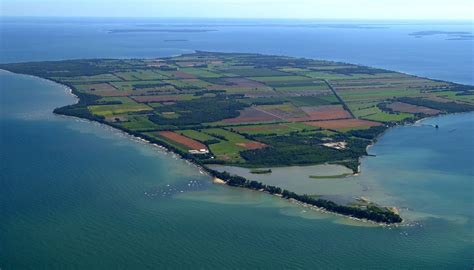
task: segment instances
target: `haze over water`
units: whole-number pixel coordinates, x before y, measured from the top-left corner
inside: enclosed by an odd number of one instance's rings
[[[37,78],[0,72],[0,217],[0,268],[115,268],[120,266],[131,268],[191,268],[201,264],[206,268],[419,268],[467,269],[473,267],[474,235],[473,231],[474,123],[473,113],[432,118],[414,126],[398,127],[385,134],[369,152],[378,156],[363,159],[361,176],[355,178],[307,181],[303,171],[292,176],[305,182],[303,186],[325,194],[350,194],[366,196],[377,202],[399,206],[411,225],[392,229],[369,226],[343,218],[310,210],[265,194],[215,185],[195,167],[157,148],[152,147],[102,125],[51,114],[54,108],[76,102],[62,86]],[[194,33],[123,33],[109,34],[106,30],[133,28],[143,24],[171,22],[99,20],[88,21],[26,20],[15,21],[8,19],[1,27],[1,62],[11,62],[100,57],[156,57],[189,52],[194,49],[236,52],[257,52],[335,60],[370,65],[438,79],[474,84],[472,40],[447,40],[445,35],[414,37],[408,33],[427,30],[472,31],[471,24],[376,24],[378,28],[344,27],[248,27],[208,26],[209,21],[201,21],[201,27],[218,31]],[[186,24],[190,21],[171,21],[177,24]],[[213,22],[222,26],[229,21]],[[439,124],[437,131],[430,124]],[[244,21],[251,24],[263,23]]]

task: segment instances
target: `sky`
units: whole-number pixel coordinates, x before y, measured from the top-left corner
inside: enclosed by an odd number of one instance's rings
[[[474,20],[474,0],[469,0],[0,0],[0,16],[42,16],[81,17],[144,17],[167,18],[264,18],[286,19],[327,19],[402,20],[406,19],[433,20]]]

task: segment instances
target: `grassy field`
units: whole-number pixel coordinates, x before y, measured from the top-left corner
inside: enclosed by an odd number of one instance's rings
[[[220,142],[213,144],[209,146],[213,154],[220,160],[227,161],[233,163],[241,163],[245,162],[239,153],[248,149],[246,145],[257,143],[247,139],[243,136],[231,131],[220,128],[203,129],[202,132],[219,139]]]
[[[105,105],[95,105],[87,106],[90,112],[95,115],[106,117],[110,117],[115,115],[119,115],[143,111],[152,111],[152,108],[144,104],[137,103],[129,98],[125,97],[119,99],[126,101],[121,104]],[[113,98],[116,99],[118,98]]]
[[[363,119],[376,121],[383,122],[397,122],[405,120],[409,118],[413,118],[413,114],[407,113],[391,113],[393,114],[387,113],[382,111],[376,107],[375,106],[376,113],[367,115],[363,117],[360,117]]]

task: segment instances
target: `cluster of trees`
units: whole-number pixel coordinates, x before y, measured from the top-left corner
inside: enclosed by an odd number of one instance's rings
[[[392,71],[390,71],[382,69],[374,68],[363,66],[354,66],[351,68],[344,68],[330,69],[326,70],[322,69],[320,71],[324,72],[328,72],[340,74],[344,75],[359,74],[368,74],[373,75],[381,73],[395,73]]]
[[[227,91],[223,90],[209,90],[205,89],[207,90],[201,90],[194,92],[193,96],[202,96],[209,93],[210,94],[223,94]]]
[[[370,140],[374,139],[386,130],[388,128],[385,126],[374,126],[367,129],[355,130],[353,130],[346,132],[347,135],[357,137],[366,139]]]
[[[154,83],[152,84],[133,84],[133,88],[136,89],[143,89],[150,88],[161,87],[166,85],[170,85],[169,84],[161,83]]]
[[[258,99],[259,98],[252,100],[251,104],[256,105],[278,105],[283,104],[288,102],[288,100],[283,98],[264,98]]]
[[[259,141],[271,146],[264,148],[244,151],[239,154],[250,164],[265,166],[290,165],[296,165],[315,164],[340,160],[357,159],[361,156],[366,155],[366,146],[371,142],[364,139],[350,138],[340,134],[341,138],[333,138],[346,141],[348,144],[346,148],[340,150],[322,146],[323,141],[316,135],[310,135],[290,134],[292,135],[284,136],[260,137]]]
[[[168,118],[157,115],[151,115],[148,119],[160,125],[169,125],[180,126],[197,124],[222,120],[228,118],[233,118],[239,116],[239,110],[240,110],[248,106],[248,105],[232,99],[228,99],[224,97],[216,96],[218,97],[206,97],[198,99],[175,102],[176,104],[155,108],[155,111],[160,112],[167,112],[171,111],[179,113],[179,117],[175,118]]]
[[[449,91],[458,91],[460,92],[456,94],[459,95],[470,95],[474,94],[472,91],[472,86],[468,85],[464,85],[455,83],[451,83]]]
[[[427,99],[416,97],[401,97],[397,99],[398,101],[414,105],[422,106],[430,108],[448,112],[448,113],[463,112],[474,111],[474,105],[460,103],[452,102],[443,102]]]
[[[336,164],[344,166],[352,170],[354,174],[359,172],[359,168],[360,162],[358,158],[352,158],[354,159],[350,159],[341,161],[337,161],[330,163],[332,164]]]
[[[177,71],[178,69],[176,67],[164,66],[160,66],[159,69],[163,71]],[[167,64],[171,64],[173,63],[169,63]]]
[[[59,108],[54,109],[54,113],[63,115],[79,117],[79,118],[83,118],[103,123],[105,119],[104,117],[91,114],[87,107],[75,104],[76,105],[70,105]]]
[[[96,95],[88,94],[76,91],[72,88],[75,95],[77,95],[79,99],[78,103],[71,105],[64,106],[53,110],[54,113],[63,115],[72,116],[83,118],[103,123],[105,119],[103,116],[94,115],[89,111],[87,107],[88,105],[99,104],[103,105],[103,103],[98,103],[98,101],[101,97]]]
[[[467,91],[459,92],[455,95],[458,96],[463,96],[470,95],[474,95],[474,91],[472,90],[465,90]]]
[[[225,181],[228,185],[236,187],[246,188],[254,190],[261,190],[273,194],[281,195],[284,198],[289,199],[293,199],[297,201],[322,208],[332,212],[354,217],[390,224],[403,222],[402,221],[401,217],[397,214],[384,207],[380,207],[375,205],[369,205],[364,208],[360,207],[341,205],[329,200],[315,198],[308,195],[300,195],[290,191],[284,190],[279,187],[264,184],[257,181],[250,181],[243,177],[235,175],[231,175],[227,172],[220,172],[212,170],[208,170],[211,175]]]
[[[90,60],[75,60],[53,61],[18,63],[4,64],[0,65],[0,69],[5,69],[17,73],[21,73],[44,77],[63,77],[84,76],[88,76],[111,73],[121,71],[129,70],[133,68],[137,68],[139,64],[134,65],[124,60],[88,59]],[[145,64],[140,64],[140,67],[145,67]]]

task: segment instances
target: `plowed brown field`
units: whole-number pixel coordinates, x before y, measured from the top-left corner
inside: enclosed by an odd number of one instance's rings
[[[176,142],[180,144],[184,145],[194,150],[207,149],[206,145],[203,144],[199,142],[189,138],[173,132],[169,131],[160,131],[162,132],[157,132],[159,135]]]

